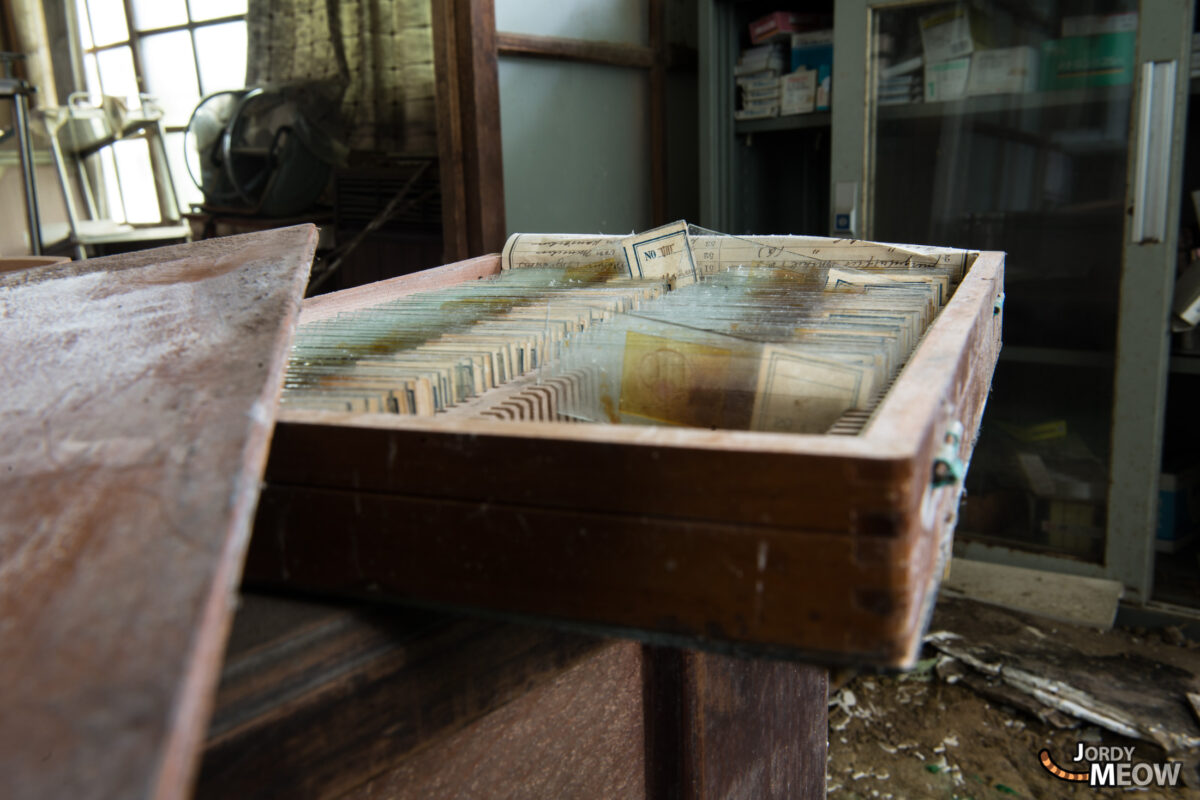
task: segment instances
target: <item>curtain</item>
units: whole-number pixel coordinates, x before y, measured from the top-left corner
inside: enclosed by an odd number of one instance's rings
[[[249,0],[247,86],[305,86],[312,105],[325,108],[317,122],[352,149],[429,156],[437,154],[433,53],[430,0]]]

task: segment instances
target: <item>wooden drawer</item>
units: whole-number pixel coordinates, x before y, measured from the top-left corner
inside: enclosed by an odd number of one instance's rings
[[[283,410],[278,420],[246,569],[247,582],[534,618],[661,642],[835,662],[843,659],[892,667],[912,663],[933,600],[956,517],[961,483],[935,488],[931,477],[953,423],[965,429],[956,453],[969,461],[1000,346],[1003,253],[979,253],[949,303],[935,319],[861,435],[812,435],[676,428],[404,417],[395,415]],[[299,324],[415,292],[475,279],[500,272],[499,258],[491,255],[306,301]]]

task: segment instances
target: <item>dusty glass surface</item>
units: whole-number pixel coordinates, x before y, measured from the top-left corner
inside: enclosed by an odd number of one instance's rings
[[[868,97],[871,125],[868,194],[875,238],[1006,251],[1005,347],[994,379],[987,417],[968,479],[959,531],[966,537],[1099,559],[1103,553],[1111,427],[1113,371],[1138,8],[1135,0],[1034,0],[1024,3],[918,3],[872,12]]]
[[[500,261],[510,267],[491,278],[421,293],[303,325],[298,332],[285,387],[284,404],[310,408],[421,415],[452,414],[503,419],[677,426],[822,434],[853,412],[869,415],[963,275],[970,254],[801,237],[730,238],[679,223],[632,237],[521,235],[512,237]],[[636,252],[643,277],[634,278],[627,252]],[[648,274],[680,253],[663,274]]]

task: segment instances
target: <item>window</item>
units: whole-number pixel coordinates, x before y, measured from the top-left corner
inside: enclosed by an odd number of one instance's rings
[[[201,97],[217,91],[243,88],[247,51],[246,18],[247,0],[75,0],[78,32],[88,93],[97,101],[102,94],[125,98],[128,106],[137,107],[140,93],[151,95],[164,112],[165,144],[181,206],[202,200],[202,195],[189,178],[184,159],[183,133],[191,113]],[[101,168],[112,215],[130,222],[155,222],[159,219],[147,144],[135,139],[120,142],[102,154]]]

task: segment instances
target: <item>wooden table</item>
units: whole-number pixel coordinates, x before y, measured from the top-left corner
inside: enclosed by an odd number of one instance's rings
[[[0,792],[8,798],[186,798],[217,679],[283,376],[284,358],[311,262],[317,231],[303,227],[0,274],[0,525]]]
[[[235,622],[197,788],[197,798],[415,798],[785,798],[792,800],[824,797],[827,723],[825,670],[792,662],[744,659],[413,609],[305,602],[247,593]]]

